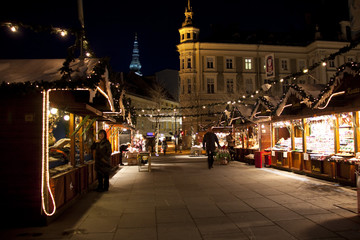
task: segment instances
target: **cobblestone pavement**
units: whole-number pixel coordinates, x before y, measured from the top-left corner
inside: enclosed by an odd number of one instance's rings
[[[52,223],[45,227],[4,230],[0,239],[86,239],[115,240],[119,239],[134,240],[177,240],[272,239],[277,240],[286,239],[360,239],[360,218],[357,213],[357,191],[351,188],[297,174],[270,168],[256,168],[240,162],[232,162],[228,165],[215,164],[213,169],[207,169],[207,160],[205,156],[193,157],[186,155],[167,155],[169,156],[152,157],[152,165],[151,172],[139,171],[138,166],[122,166],[111,179],[110,192],[100,193],[93,191],[85,195]]]

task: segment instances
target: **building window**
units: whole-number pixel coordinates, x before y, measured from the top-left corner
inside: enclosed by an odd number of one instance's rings
[[[226,61],[226,69],[233,69],[233,59],[227,58]]]
[[[187,80],[188,84],[188,94],[192,93],[191,92],[191,79],[189,79]]]
[[[208,57],[206,61],[207,61],[207,68],[209,69],[213,69],[214,67],[214,58],[210,57]]]
[[[193,33],[193,38],[195,41],[196,37],[196,33]]]
[[[181,37],[182,40],[184,40],[184,34],[182,34]]]
[[[191,38],[191,34],[189,33],[187,33],[187,39],[190,39]]]
[[[247,70],[251,70],[252,68],[252,59],[250,58],[245,58],[245,69]]]
[[[281,60],[281,66],[282,70],[288,70],[288,61],[286,60]]]
[[[298,67],[300,71],[301,71],[306,68],[306,64],[305,60],[299,60],[298,63]]]
[[[188,58],[187,61],[187,68],[191,68],[191,58]]]
[[[227,79],[226,82],[227,89],[227,93],[234,93],[234,84],[233,79]]]
[[[184,69],[185,67],[185,59],[181,59],[182,64],[181,62],[181,68]]]
[[[335,68],[335,61],[333,60],[329,60],[328,62],[329,64],[330,69],[331,68]]]
[[[354,60],[354,58],[352,57],[347,57],[347,62],[353,62]]]
[[[246,84],[245,89],[247,93],[249,93],[253,92],[253,80],[251,78],[247,78],[245,81]]]
[[[214,79],[210,78],[208,78],[207,81],[207,93],[214,93],[215,82]]]

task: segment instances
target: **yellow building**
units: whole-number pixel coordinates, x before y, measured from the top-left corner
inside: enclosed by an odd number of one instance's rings
[[[315,40],[310,44],[303,46],[252,44],[236,43],[203,42],[199,40],[200,29],[193,25],[193,11],[189,1],[185,13],[185,20],[179,30],[180,42],[176,47],[179,53],[180,67],[179,73],[180,83],[180,104],[183,116],[191,116],[183,118],[183,129],[186,135],[191,135],[218,121],[220,112],[224,111],[226,107],[226,102],[239,100],[246,101],[251,105],[257,98],[259,92],[264,89],[268,80],[278,79],[281,84],[275,84],[269,91],[272,96],[281,96],[286,85],[291,83],[310,84],[326,84],[335,73],[337,67],[348,61],[360,61],[360,47],[355,48],[343,55],[336,56],[334,60],[327,61],[326,65],[316,68],[305,75],[290,81],[281,81],[279,80],[295,72],[301,71],[349,44],[345,41],[329,41],[321,40],[318,32],[314,34]],[[273,56],[274,71],[272,78],[266,76],[265,59],[268,55]],[[212,103],[220,103],[213,106]],[[346,22],[340,23],[345,26]],[[347,28],[342,28],[344,32]]]

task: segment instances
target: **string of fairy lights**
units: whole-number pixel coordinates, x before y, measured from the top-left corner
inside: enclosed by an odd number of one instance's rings
[[[310,72],[321,66],[326,67],[328,61],[334,60],[338,56],[346,53],[358,46],[360,40],[357,40],[352,42],[348,45],[338,50],[337,52],[333,53],[310,66],[302,70],[288,75],[279,79],[269,80],[266,81],[269,86],[270,87],[276,84],[286,83],[287,90],[286,90],[276,106],[269,102],[264,96],[267,90],[259,89],[253,92],[228,101],[215,102],[201,105],[180,106],[175,109],[171,107],[167,107],[155,108],[151,107],[147,108],[133,108],[137,111],[142,113],[137,114],[140,117],[165,117],[174,116],[174,113],[162,113],[168,111],[172,111],[177,112],[177,110],[210,109],[215,106],[230,105],[241,104],[245,106],[256,105],[261,101],[273,112],[283,101],[289,89],[292,89],[302,96],[302,98],[312,103],[312,105],[321,98],[323,94],[327,92],[335,80],[336,76],[350,64],[354,67],[358,67],[358,63],[347,63],[339,67],[336,73],[321,92],[317,99],[310,95],[293,81],[303,76],[307,76]],[[190,114],[186,115],[177,114],[176,117],[198,117],[206,115],[216,115],[219,113],[200,113],[198,114]],[[143,113],[146,111],[149,111],[153,113]]]
[[[215,115],[220,114],[215,112],[192,114],[179,114],[177,110],[210,109],[219,106],[241,104],[245,106],[252,105],[256,105],[260,100],[264,104],[271,110],[275,110],[285,97],[286,93],[284,93],[277,106],[275,106],[264,98],[267,91],[261,88],[251,93],[242,95],[235,99],[199,105],[183,106],[179,106],[174,109],[173,107],[149,108],[138,108],[132,107],[126,104],[129,109],[131,108],[131,115],[141,117],[160,117],[164,118],[171,117],[196,117]],[[344,47],[315,63],[307,68],[279,79],[267,80],[268,88],[276,84],[285,83],[287,88],[297,91],[302,97],[310,102],[314,103],[318,100],[309,95],[295,83],[290,83],[302,76],[307,75],[312,71],[321,66],[325,67],[328,61],[333,60],[338,56],[347,52],[354,48],[359,44],[359,39]],[[85,37],[84,30],[80,28],[76,30],[49,26],[30,25],[19,22],[15,23],[11,22],[2,22],[0,25],[7,28],[12,32],[17,32],[20,28],[30,29],[36,32],[48,32],[52,34],[56,34],[65,38],[68,34],[77,36],[77,40],[74,46],[70,47],[70,52],[74,52],[79,46],[79,41],[82,40],[85,51],[86,57],[90,57],[94,56]],[[88,76],[86,81],[79,80],[78,82],[69,80],[67,81],[56,81],[52,83],[45,82],[5,83],[3,82],[0,86],[2,88],[8,88],[12,87],[29,90],[29,87],[33,87],[38,90],[53,88],[71,88],[82,87],[86,86],[92,88],[97,83],[102,74],[96,71],[92,75]],[[73,55],[69,54],[61,70],[64,79],[69,77],[72,70],[69,66],[74,59]],[[334,75],[319,96],[321,97],[328,89],[335,79]],[[341,67],[340,67],[336,74],[340,73]],[[114,99],[117,104],[119,99]],[[144,113],[149,110],[152,113]],[[120,87],[115,90],[119,91]],[[135,113],[141,111],[141,113]]]

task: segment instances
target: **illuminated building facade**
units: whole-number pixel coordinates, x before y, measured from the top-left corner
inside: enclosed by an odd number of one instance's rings
[[[200,29],[195,27],[193,23],[193,12],[189,1],[185,13],[185,20],[179,30],[180,36],[180,43],[176,46],[179,53],[180,103],[182,110],[182,115],[193,115],[183,119],[183,129],[188,136],[203,130],[206,126],[216,124],[219,118],[219,113],[224,111],[226,103],[208,107],[211,103],[224,103],[240,99],[249,103],[253,104],[266,84],[272,80],[279,80],[291,74],[307,68],[349,44],[346,40],[346,21],[340,23],[343,32],[338,41],[328,41],[322,40],[318,32],[314,34],[314,40],[309,44],[302,45],[282,44],[277,45],[273,44],[245,43],[237,42],[201,41],[199,37]],[[358,47],[346,53],[338,56],[333,60],[326,61],[323,66],[315,68],[303,76],[284,81],[272,86],[268,94],[275,96],[281,96],[286,86],[293,83],[302,84],[326,84],[336,72],[337,67],[348,61],[360,61],[360,49]],[[270,78],[266,76],[265,57],[270,54],[274,56],[274,76]]]

